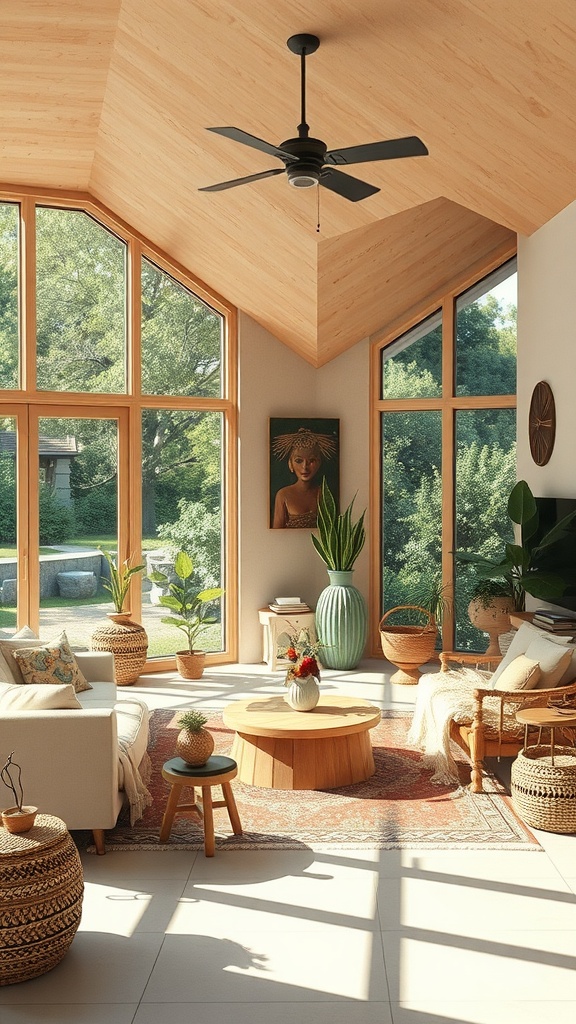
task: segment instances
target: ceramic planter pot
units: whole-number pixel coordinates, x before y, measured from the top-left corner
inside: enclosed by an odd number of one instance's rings
[[[8,832],[15,834],[29,832],[34,825],[35,819],[38,812],[37,807],[23,805],[22,810],[19,810],[16,806],[8,808],[2,811],[2,823]]]
[[[311,675],[290,682],[285,700],[293,710],[300,711],[310,711],[318,704],[320,693],[317,679]]]
[[[500,656],[500,649],[498,643],[498,637],[510,629],[510,615],[514,610],[514,603],[512,598],[504,596],[491,598],[490,604],[486,605],[478,598],[472,600],[468,607],[468,612],[471,623],[478,629],[488,634],[489,638],[489,644],[485,653],[489,655]]]

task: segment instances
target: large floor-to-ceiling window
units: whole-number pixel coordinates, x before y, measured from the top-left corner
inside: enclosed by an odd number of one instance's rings
[[[103,551],[146,567],[132,582],[130,612],[146,626],[151,664],[163,667],[182,645],[182,633],[161,621],[169,613],[160,603],[162,589],[151,584],[146,575],[157,567],[172,575],[176,550],[185,549],[192,557],[197,588],[220,586],[226,590],[198,644],[216,661],[236,658],[235,473],[235,310],[92,202],[6,194],[0,197],[0,629],[28,623],[43,634],[64,626],[72,642],[86,646],[96,623],[111,609],[110,596],[102,587]]]
[[[492,555],[495,536],[502,537],[507,527],[506,503],[516,477],[516,262],[513,258],[457,294],[452,293],[399,336],[383,337],[377,347],[379,468],[380,488],[378,497],[380,566],[375,597],[381,614],[393,608],[411,605],[428,608],[438,604],[444,619],[443,646],[481,651],[487,639],[472,626],[466,611],[476,580],[472,566],[456,563],[452,552],[460,548]],[[388,624],[424,623],[421,613],[402,612],[387,617]]]

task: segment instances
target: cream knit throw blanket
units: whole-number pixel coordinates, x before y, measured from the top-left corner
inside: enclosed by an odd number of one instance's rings
[[[416,747],[423,751],[423,762],[425,767],[433,769],[432,782],[437,785],[459,783],[458,770],[450,749],[450,723],[453,719],[462,724],[468,724],[473,720],[474,706],[473,691],[479,687],[486,688],[491,675],[468,667],[445,672],[424,674],[420,677],[413,719],[407,738],[408,745]],[[494,708],[494,720],[498,719]]]

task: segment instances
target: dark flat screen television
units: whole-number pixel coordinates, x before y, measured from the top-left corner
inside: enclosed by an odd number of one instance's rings
[[[568,588],[562,596],[546,603],[552,604],[557,607],[576,611],[576,520],[570,532],[550,546],[546,554],[542,559],[542,567],[552,572],[557,572],[569,581]],[[535,498],[539,516],[539,527],[535,539],[540,539],[560,521],[567,515],[576,511],[576,498],[542,497]]]

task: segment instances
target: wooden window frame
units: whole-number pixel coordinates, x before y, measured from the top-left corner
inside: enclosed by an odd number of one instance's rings
[[[228,664],[238,660],[237,432],[237,310],[161,250],[86,193],[25,188],[0,190],[0,202],[20,204],[19,247],[20,388],[0,390],[0,415],[16,418],[19,441],[17,484],[18,575],[18,628],[25,624],[37,627],[39,616],[39,565],[30,557],[31,545],[38,543],[38,477],[30,468],[36,465],[39,417],[52,415],[69,416],[117,418],[119,422],[119,556],[122,561],[131,553],[140,558],[142,517],[141,498],[141,416],[143,408],[163,408],[221,412],[223,419],[223,477],[222,481],[226,607],[226,634],[224,651],[207,654],[207,664]],[[81,393],[38,390],[36,378],[36,237],[35,222],[37,205],[85,212],[127,244],[126,392],[121,394]],[[142,395],[141,386],[141,261],[144,256],[223,317],[222,397],[208,398]],[[175,657],[148,660],[146,672],[175,669]],[[135,591],[131,610],[136,619],[141,613],[140,590]]]

